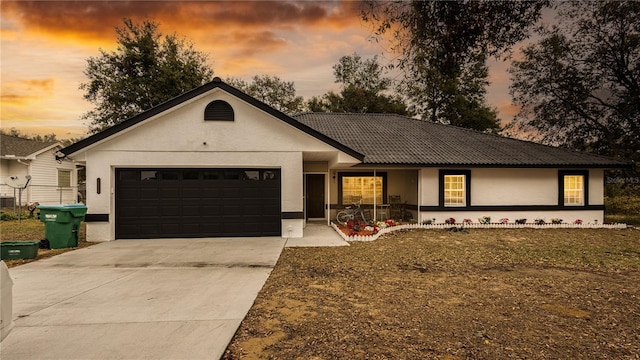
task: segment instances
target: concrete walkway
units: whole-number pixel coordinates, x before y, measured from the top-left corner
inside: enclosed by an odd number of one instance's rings
[[[321,247],[344,246],[349,246],[348,242],[344,241],[342,237],[331,227],[324,222],[308,222],[304,229],[304,234],[303,238],[293,238],[287,239],[285,247]]]
[[[251,238],[121,240],[99,244],[9,269],[14,282],[13,301],[15,328],[0,346],[0,359],[219,359],[222,355],[276,263],[285,243],[289,247],[349,246],[327,223],[308,223],[302,239],[284,239],[279,237]]]
[[[219,359],[276,263],[286,240],[279,237],[265,238],[189,239],[117,241],[99,244],[10,269],[14,281],[13,300],[15,327],[0,346],[0,356],[3,360],[18,359]]]

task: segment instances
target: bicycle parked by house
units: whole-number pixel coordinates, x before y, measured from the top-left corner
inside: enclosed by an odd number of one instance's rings
[[[358,217],[362,219],[362,221],[366,221],[363,209],[361,208],[362,200],[361,198],[359,201],[352,204],[352,206],[348,206],[343,210],[337,213],[336,218],[339,224],[346,225],[347,222],[355,220]]]

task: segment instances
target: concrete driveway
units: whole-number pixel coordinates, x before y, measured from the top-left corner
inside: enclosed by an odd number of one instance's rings
[[[1,344],[0,356],[3,360],[18,359],[219,359],[275,265],[286,240],[279,237],[263,238],[246,238],[125,240],[103,243],[10,269],[14,281],[13,300],[15,327],[12,332]]]

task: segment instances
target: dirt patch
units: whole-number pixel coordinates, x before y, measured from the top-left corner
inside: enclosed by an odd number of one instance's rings
[[[640,345],[640,231],[636,230],[477,230],[464,234],[430,230],[417,230],[387,235],[374,242],[353,244],[345,248],[305,248],[285,249],[277,265],[227,350],[224,359],[396,359],[400,358],[441,359],[505,359],[509,358],[638,359]]]

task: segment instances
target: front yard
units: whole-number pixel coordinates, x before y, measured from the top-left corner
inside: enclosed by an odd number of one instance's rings
[[[45,224],[39,220],[25,216],[20,223],[18,220],[2,220],[0,224],[0,241],[38,241],[44,239],[45,229]],[[62,249],[38,249],[38,254],[35,259],[19,260],[4,260],[9,268],[42,259],[50,257],[69,251],[77,249],[77,248],[66,248]],[[83,221],[80,226],[80,232],[78,238],[78,248],[94,245],[96,243],[90,243],[86,241],[86,225]]]
[[[574,229],[471,230],[467,233],[455,233],[444,230],[413,230],[388,234],[373,242],[353,243],[351,247],[331,248],[287,248],[227,350],[225,359],[255,358],[292,359],[392,359],[409,358],[460,359],[549,358],[572,359],[638,359],[640,347],[640,230]]]

